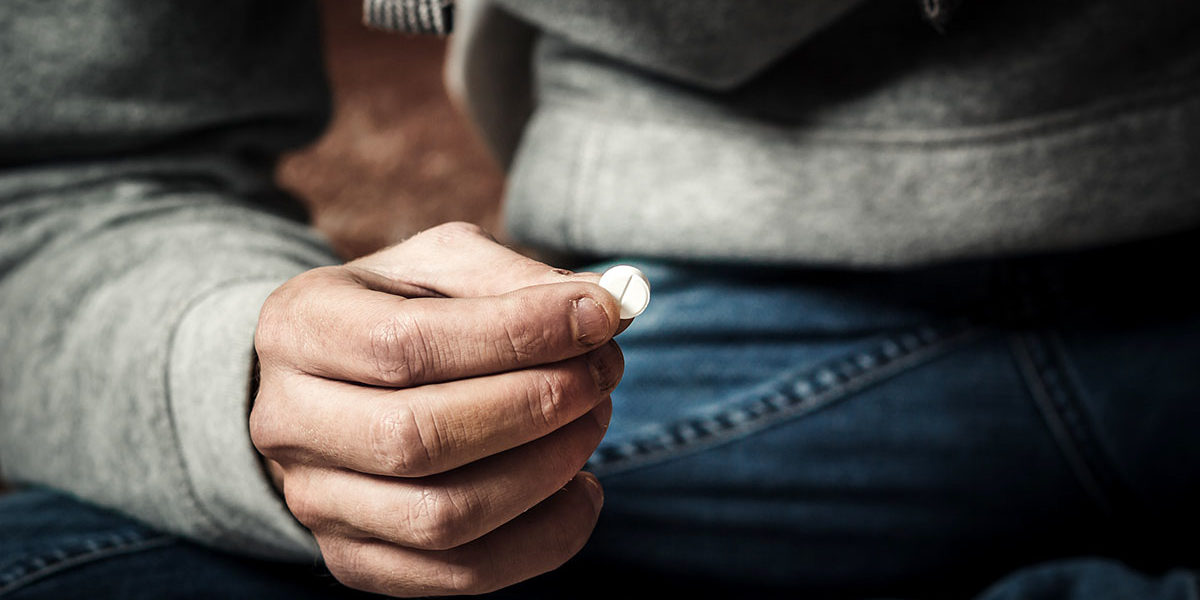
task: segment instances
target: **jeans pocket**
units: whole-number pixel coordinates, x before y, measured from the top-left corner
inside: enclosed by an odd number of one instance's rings
[[[708,406],[698,411],[681,413],[679,417],[602,443],[585,468],[600,476],[618,473],[706,450],[807,415],[847,398],[859,391],[931,360],[978,337],[985,330],[969,319],[960,319],[944,324],[920,326],[880,337],[869,345],[813,366],[785,373],[747,392],[732,396],[717,406]]]
[[[62,535],[56,539],[42,540],[38,547],[6,556],[0,566],[0,598],[28,585],[67,570],[113,557],[166,546],[176,541],[174,537],[135,526],[129,526],[106,531],[77,535]]]

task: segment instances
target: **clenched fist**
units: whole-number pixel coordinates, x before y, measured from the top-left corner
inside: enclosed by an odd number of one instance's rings
[[[603,500],[596,477],[580,470],[604,434],[612,409],[608,397],[623,373],[623,357],[612,338],[620,327],[617,302],[595,283],[599,277],[556,270],[503,248],[470,224],[448,224],[426,231],[404,243],[342,266],[315,269],[290,280],[271,295],[262,309],[255,341],[262,377],[250,419],[251,437],[267,461],[295,517],[315,534],[328,568],[341,582],[358,589],[401,596],[488,592],[558,567],[580,549],[591,533]]]

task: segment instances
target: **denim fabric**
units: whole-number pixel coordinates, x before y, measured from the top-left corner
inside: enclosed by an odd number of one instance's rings
[[[1200,587],[1195,572],[1173,571],[1159,577],[1152,577],[1138,573],[1123,565],[1108,560],[1092,559],[1058,562],[1023,570],[983,593],[977,600],[1078,600],[1115,598],[1134,600],[1195,600],[1200,597]]]
[[[129,519],[47,490],[31,490],[0,496],[0,597],[6,600],[31,599],[105,599],[156,600],[169,598],[300,599],[361,597],[348,592],[321,568],[247,560],[217,553],[155,531]]]
[[[503,593],[514,598],[687,593],[692,596],[893,597],[1135,599],[1195,599],[1200,496],[1200,290],[1187,281],[1200,241],[1193,234],[1070,256],[967,264],[916,271],[866,273],[740,268],[630,260],[645,271],[654,285],[652,305],[620,339],[628,362],[608,434],[589,465],[606,486],[606,507],[589,545],[566,569]],[[203,572],[200,583],[254,586],[292,572],[297,581],[332,585],[312,573],[222,558],[61,498],[25,494],[0,502],[0,597],[37,597],[38,585],[80,590],[79,586],[164,585],[153,574]],[[33,561],[53,559],[62,550],[59,566],[84,551],[79,567],[46,571]],[[90,539],[111,539],[114,550],[72,551]],[[55,527],[18,526],[39,513]]]
[[[584,553],[583,561],[840,595],[945,593],[960,598],[1021,567],[1061,557],[1099,555],[1115,557],[1148,570],[1199,565],[1200,423],[1200,294],[1192,280],[1200,237],[1190,234],[1080,254],[885,273],[754,270],[639,263],[655,286],[651,307],[622,338],[627,373],[614,398],[614,422],[590,465],[606,486],[607,498],[600,525]]]

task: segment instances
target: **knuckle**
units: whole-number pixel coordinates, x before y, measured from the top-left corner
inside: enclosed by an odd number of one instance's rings
[[[547,354],[551,344],[549,337],[541,326],[529,320],[503,321],[503,337],[497,341],[498,346],[497,350],[503,355],[509,355],[516,363],[523,363]]]
[[[528,400],[531,418],[535,426],[544,427],[548,430],[556,429],[566,421],[571,386],[566,383],[559,372],[539,369],[533,372],[533,384]]]
[[[319,540],[326,567],[334,578],[348,587],[364,591],[373,591],[375,587],[375,582],[366,564],[364,549],[361,545],[348,541],[334,541],[326,539]]]
[[[264,371],[263,378],[255,395],[248,419],[248,429],[252,443],[259,452],[271,458],[277,458],[304,452],[305,445],[303,440],[297,437],[297,416],[294,406],[302,392],[298,389],[300,382],[297,377],[287,373],[273,372],[269,374]]]
[[[292,278],[283,286],[296,290],[299,294],[314,287],[318,287],[339,279],[344,280],[346,271],[344,266],[323,266],[310,269]]]
[[[452,491],[434,487],[427,487],[420,490],[409,508],[409,513],[405,521],[407,537],[412,539],[416,547],[427,550],[449,550],[468,542],[470,530],[469,520],[472,513],[470,502],[456,496]]]
[[[248,420],[248,427],[252,443],[258,451],[266,456],[273,456],[286,445],[284,441],[287,415],[278,396],[274,385],[265,382],[260,387],[255,397]]]
[[[270,397],[265,392],[260,391],[255,401],[249,417],[249,430],[252,443],[261,453],[266,454],[275,446],[276,428],[275,419],[268,408],[272,403],[265,400]]]
[[[282,352],[291,338],[290,334],[297,324],[304,321],[311,302],[311,295],[314,288],[330,278],[334,267],[321,267],[301,273],[274,290],[262,304],[255,333],[255,347],[260,356],[270,356]]]
[[[435,459],[439,454],[441,436],[437,433],[438,428],[434,422],[423,420],[411,404],[401,404],[386,409],[373,423],[369,436],[370,449],[375,460],[387,474],[405,477],[417,477],[430,474],[434,467]]]
[[[465,595],[479,595],[494,591],[503,587],[496,576],[489,570],[477,565],[447,564],[442,577],[449,592]]]
[[[393,315],[376,322],[371,328],[368,337],[370,347],[369,352],[377,377],[384,382],[402,387],[406,387],[418,383],[429,366],[431,340],[425,335],[419,323],[411,317],[404,315]]]
[[[289,511],[299,522],[309,529],[315,531],[321,530],[326,521],[323,510],[312,494],[296,490],[294,482],[285,495],[285,501]]]
[[[254,341],[255,348],[260,357],[267,357],[276,354],[281,347],[286,329],[286,320],[281,314],[286,310],[288,301],[283,298],[283,288],[279,288],[269,296],[261,308],[255,332]]]

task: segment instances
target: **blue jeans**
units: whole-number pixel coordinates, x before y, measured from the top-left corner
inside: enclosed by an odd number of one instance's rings
[[[631,589],[700,595],[819,597],[1138,598],[1162,600],[1199,597],[1196,572],[1200,565],[1200,292],[1193,291],[1200,237],[1190,234],[1086,253],[882,273],[737,268],[634,260],[654,283],[652,306],[620,339],[628,362],[608,434],[589,466],[606,484],[606,509],[588,547],[563,570],[500,594],[507,597],[578,597],[582,582],[593,595],[630,595]],[[0,498],[0,598],[62,597],[66,589],[88,597],[210,595],[261,597],[326,597],[344,593],[315,566],[268,565],[214,554],[91,507],[42,490]]]

